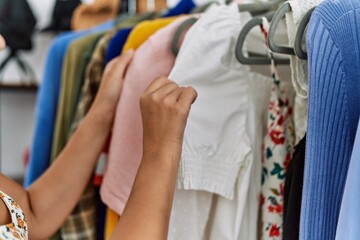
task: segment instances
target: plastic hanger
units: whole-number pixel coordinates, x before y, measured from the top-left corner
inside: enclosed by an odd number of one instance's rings
[[[220,3],[216,1],[212,0],[214,1],[210,1],[204,4],[199,6],[192,10],[191,14],[192,12],[192,14],[201,13],[205,12],[208,8],[212,6],[213,4],[220,5]]]
[[[286,0],[273,0],[268,2],[262,3],[246,4],[242,4],[238,5],[239,11],[240,12],[249,12],[253,15],[256,15],[262,13],[267,12],[273,8],[275,8],[280,4],[284,2]],[[180,38],[185,30],[196,22],[197,18],[193,18],[192,20],[188,20],[181,24],[174,35],[174,38],[171,45],[171,48],[174,55],[177,55],[179,51],[179,46]],[[204,11],[214,3],[220,4],[219,3],[215,1],[211,1],[210,3],[203,5],[205,6]],[[226,1],[226,4],[229,4],[233,1]]]
[[[251,20],[245,24],[240,33],[238,39],[236,46],[235,53],[237,59],[241,64],[250,65],[267,65],[271,64],[271,60],[268,56],[255,54],[251,54],[255,56],[253,57],[248,57],[244,55],[243,49],[246,38],[246,37],[251,30],[252,29],[257,26],[261,25],[263,22],[263,18],[261,17],[256,17]],[[287,59],[275,58],[275,60],[276,64],[283,65],[289,65],[290,61]],[[270,21],[273,17],[273,13],[271,13],[264,16]]]
[[[239,11],[240,12],[249,12],[254,16],[265,13],[278,8],[280,4],[281,4],[286,1],[284,0],[273,0],[262,3],[259,3],[243,4],[238,5]]]
[[[290,4],[286,1],[276,12],[271,22],[271,23],[268,36],[269,48],[275,53],[285,54],[290,55],[295,55],[294,49],[290,47],[280,46],[275,43],[275,40],[276,30],[280,21],[284,16],[285,18],[285,14],[292,11]]]
[[[277,8],[280,4],[284,2],[286,0],[274,0],[263,3],[243,4],[238,4],[239,12],[249,12],[253,15],[257,15],[268,11],[274,8]],[[191,18],[181,24],[174,35],[174,38],[171,45],[171,48],[174,55],[177,55],[179,51],[179,45],[180,39],[184,31],[195,23],[197,19],[195,18]],[[206,9],[205,7],[204,11],[214,3],[219,3],[213,1],[208,4],[206,4]],[[233,1],[228,1],[225,3],[229,4]]]
[[[294,49],[296,54],[300,59],[307,60],[308,57],[307,52],[304,51],[302,47],[302,42],[305,32],[307,26],[310,20],[312,14],[316,7],[313,7],[305,14],[298,27],[295,39]]]
[[[173,40],[171,44],[171,50],[176,57],[180,49],[180,43],[181,37],[186,29],[190,28],[197,20],[198,19],[194,17],[189,19],[188,19],[181,24],[175,32]],[[221,5],[220,4],[220,3],[216,1],[211,1],[207,3],[195,9],[197,10],[196,11],[192,13],[200,13],[204,12],[213,4]]]
[[[171,44],[171,49],[174,55],[177,56],[178,53],[180,49],[179,50],[180,45],[180,41],[183,34],[185,30],[191,27],[197,20],[197,18],[190,18],[186,20],[179,26],[174,35],[173,40]]]

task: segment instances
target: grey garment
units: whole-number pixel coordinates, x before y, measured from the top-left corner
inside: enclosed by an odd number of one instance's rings
[[[202,5],[198,6],[191,11],[191,14],[204,13],[208,8],[214,4],[219,5],[220,5],[220,3],[216,1],[211,1]]]

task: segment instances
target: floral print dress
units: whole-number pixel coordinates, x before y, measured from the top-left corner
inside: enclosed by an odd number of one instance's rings
[[[293,121],[293,111],[292,102],[290,98],[291,95],[284,83],[279,80],[277,70],[274,62],[272,53],[268,52],[272,60],[271,68],[273,83],[270,101],[268,108],[267,133],[264,139],[262,164],[261,189],[261,223],[262,227],[261,236],[262,240],[282,240],[283,220],[284,187],[286,171],[292,157],[293,147],[295,140],[295,133]],[[261,30],[267,40],[268,23],[265,18]]]
[[[28,238],[28,233],[27,222],[24,214],[20,207],[14,200],[4,193],[0,191],[0,197],[1,199],[5,204],[9,210],[11,216],[11,220],[12,222],[6,225],[0,226],[0,240],[27,240]]]

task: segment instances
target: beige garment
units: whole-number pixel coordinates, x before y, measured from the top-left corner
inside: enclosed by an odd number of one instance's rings
[[[292,80],[296,93],[294,108],[294,122],[296,134],[296,139],[295,144],[299,143],[306,133],[307,125],[308,101],[308,61],[299,59],[297,56],[290,56],[291,76]],[[291,46],[295,43],[296,31],[305,13],[313,7],[318,5],[324,0],[292,0],[288,2],[293,10],[286,14],[286,21],[289,41]]]
[[[120,5],[120,0],[97,0],[91,4],[82,4],[77,7],[74,12],[72,17],[71,24],[71,28],[74,30],[82,30],[89,29],[95,26],[115,18],[117,18]]]
[[[147,4],[151,1],[145,0],[136,0],[137,4],[137,11],[138,13],[142,13],[159,10],[166,9],[167,5],[167,1],[165,0],[153,0],[153,3],[155,4]]]

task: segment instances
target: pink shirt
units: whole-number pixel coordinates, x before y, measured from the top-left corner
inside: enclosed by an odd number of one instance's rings
[[[148,85],[155,79],[160,76],[168,76],[173,67],[175,61],[175,57],[171,50],[171,43],[176,30],[182,22],[190,17],[180,17],[154,34],[141,46],[137,50],[125,76],[124,84],[117,110],[111,143],[107,168],[101,188],[101,196],[102,200],[106,205],[117,213],[121,215],[127,202],[142,158],[143,145],[143,132],[141,114],[139,103],[140,97]]]

